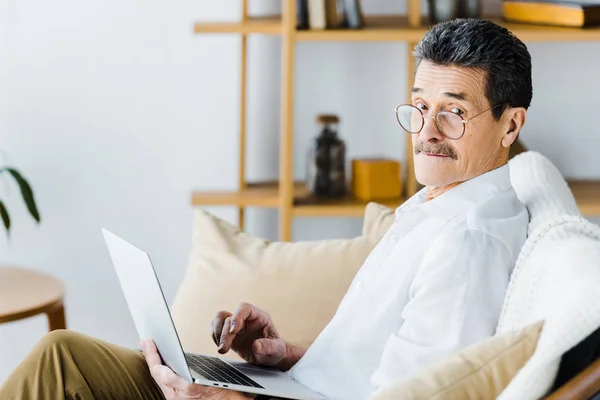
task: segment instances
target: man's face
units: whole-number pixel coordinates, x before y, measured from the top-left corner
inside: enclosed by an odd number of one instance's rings
[[[492,111],[487,111],[466,123],[464,135],[458,140],[447,139],[437,128],[434,120],[427,118],[420,133],[412,135],[416,178],[421,184],[431,187],[439,187],[457,182],[462,182],[502,165],[507,160],[508,148],[503,146],[503,137],[509,127],[504,114],[498,122],[494,120]],[[486,76],[484,70],[450,66],[439,66],[427,61],[422,61],[417,70],[412,96],[412,104],[421,109],[425,117],[432,117],[442,110],[458,113],[466,120],[491,107],[485,95]]]

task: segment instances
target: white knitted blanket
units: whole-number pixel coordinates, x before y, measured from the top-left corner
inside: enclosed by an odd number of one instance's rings
[[[600,227],[584,219],[578,210],[572,194],[560,173],[548,159],[538,153],[527,152],[512,159],[509,163],[512,184],[518,196],[528,208],[530,215],[529,233],[528,238],[518,258],[508,289],[498,326],[497,334],[520,328],[540,320],[545,322],[535,353],[498,398],[502,400],[517,400],[538,399],[544,396],[550,388],[556,375],[562,354],[581,341],[600,326]]]

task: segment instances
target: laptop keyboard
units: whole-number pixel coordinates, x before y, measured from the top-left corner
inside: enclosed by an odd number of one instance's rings
[[[191,368],[202,375],[209,380],[220,382],[265,389],[263,387],[229,364],[216,357],[211,357],[194,354],[185,353],[185,357],[188,364]]]

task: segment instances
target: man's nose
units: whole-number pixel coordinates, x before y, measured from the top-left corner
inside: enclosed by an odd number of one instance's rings
[[[435,117],[424,117],[424,125],[419,135],[419,139],[424,142],[431,141],[436,141],[443,140],[445,137],[441,132],[436,124]]]

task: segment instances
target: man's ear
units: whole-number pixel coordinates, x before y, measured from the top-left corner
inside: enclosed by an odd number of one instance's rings
[[[509,148],[517,138],[520,132],[526,121],[526,117],[527,113],[526,109],[522,107],[518,107],[516,108],[510,108],[505,111],[505,117],[507,120],[505,132],[502,138],[502,147]]]

